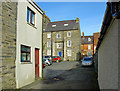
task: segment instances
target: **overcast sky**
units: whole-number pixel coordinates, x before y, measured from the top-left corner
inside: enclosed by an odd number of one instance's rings
[[[91,35],[96,32],[100,32],[101,27],[105,12],[107,4],[105,3],[107,2],[36,2],[43,11],[46,11],[46,15],[49,17],[52,22],[55,21],[70,20],[74,20],[78,17],[80,21],[80,25],[81,33],[81,35],[83,31],[85,35]]]

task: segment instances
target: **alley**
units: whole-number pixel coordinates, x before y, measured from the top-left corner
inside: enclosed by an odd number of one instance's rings
[[[43,73],[44,79],[40,80],[37,81],[33,83],[22,88],[23,89],[97,89],[99,88],[98,85],[96,78],[96,73],[95,75],[94,68],[92,67],[82,67],[80,62],[69,62],[65,61],[67,62],[54,63],[50,66],[47,67],[43,69]]]

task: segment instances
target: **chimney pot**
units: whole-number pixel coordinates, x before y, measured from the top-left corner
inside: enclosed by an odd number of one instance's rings
[[[82,32],[83,37],[84,39],[84,32]]]

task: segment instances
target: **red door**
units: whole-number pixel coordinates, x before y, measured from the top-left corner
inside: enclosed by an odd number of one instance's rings
[[[38,77],[39,77],[39,49],[35,49],[35,76]]]

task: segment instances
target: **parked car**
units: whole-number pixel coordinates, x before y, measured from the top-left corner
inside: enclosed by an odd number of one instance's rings
[[[52,57],[50,56],[43,56],[43,59],[47,59],[52,60]]]
[[[45,65],[51,65],[52,63],[53,62],[49,59],[43,59],[43,63],[45,63]]]
[[[53,56],[53,60],[51,61],[56,62],[60,62],[61,60],[62,59],[58,56]]]
[[[45,68],[45,63],[41,64],[43,65],[43,68]]]
[[[82,66],[92,66],[93,62],[91,57],[84,57],[82,60]]]

